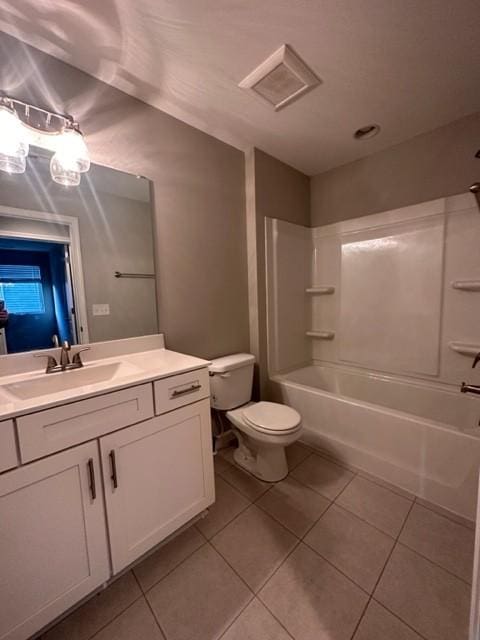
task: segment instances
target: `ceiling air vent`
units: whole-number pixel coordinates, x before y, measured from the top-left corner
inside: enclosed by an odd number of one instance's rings
[[[283,45],[239,83],[239,87],[247,89],[267,102],[277,111],[294,101],[322,82],[316,75],[294,51],[287,45]]]

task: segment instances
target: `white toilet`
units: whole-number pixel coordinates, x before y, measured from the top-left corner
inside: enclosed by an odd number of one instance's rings
[[[299,439],[301,429],[301,417],[297,411],[285,405],[271,402],[250,402],[255,359],[253,355],[240,353],[226,356],[213,360],[209,368],[212,395],[211,404],[214,409],[226,412],[226,416],[233,426],[240,445],[234,453],[235,462],[257,477],[268,482],[275,482],[283,479],[289,473],[284,448]]]

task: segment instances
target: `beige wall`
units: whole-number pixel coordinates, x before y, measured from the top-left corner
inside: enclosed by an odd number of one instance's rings
[[[480,113],[477,113],[383,151],[316,176],[311,179],[311,223],[313,227],[404,206],[466,191],[471,183],[480,179],[480,160],[474,157],[480,146]]]
[[[257,358],[255,389],[256,398],[268,396],[267,329],[266,279],[265,252],[265,218],[270,217],[307,226],[310,222],[310,181],[308,177],[295,169],[255,148],[246,157],[247,238],[248,248],[248,258],[250,341],[250,350]]]
[[[91,77],[4,34],[0,34],[1,88],[14,96],[57,111],[73,113],[81,123],[94,162],[150,178],[154,183],[156,234],[156,257],[159,285],[159,324],[170,348],[209,358],[235,351],[247,350],[249,344],[247,269],[245,223],[244,156],[241,152]]]

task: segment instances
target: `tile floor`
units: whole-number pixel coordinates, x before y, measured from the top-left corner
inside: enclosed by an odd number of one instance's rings
[[[472,526],[422,503],[405,493],[371,477],[344,468],[296,443],[288,451],[290,476],[273,486],[255,479],[234,465],[230,450],[215,458],[217,499],[208,516],[178,536],[42,636],[42,640],[217,640],[467,640],[470,588],[474,538]]]

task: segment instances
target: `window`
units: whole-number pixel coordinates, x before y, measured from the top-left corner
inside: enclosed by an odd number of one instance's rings
[[[41,272],[39,266],[21,265],[0,265],[0,300],[4,300],[6,310],[11,314],[41,314],[45,312],[45,308],[41,278]]]

